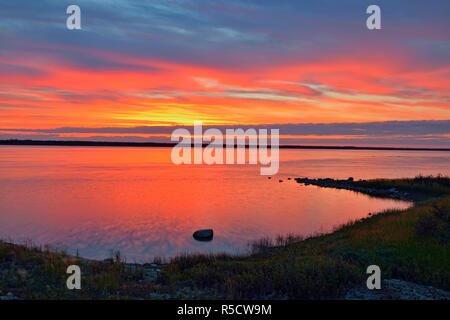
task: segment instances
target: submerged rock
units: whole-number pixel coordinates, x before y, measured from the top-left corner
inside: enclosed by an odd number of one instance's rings
[[[198,241],[211,241],[213,238],[213,230],[211,229],[203,229],[201,230],[195,231],[193,234],[193,238]]]

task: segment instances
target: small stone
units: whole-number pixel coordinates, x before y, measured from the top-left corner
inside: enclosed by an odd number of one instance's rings
[[[195,231],[193,235],[194,239],[195,239],[198,241],[211,241],[213,238],[213,230],[211,229],[204,229],[196,231]]]

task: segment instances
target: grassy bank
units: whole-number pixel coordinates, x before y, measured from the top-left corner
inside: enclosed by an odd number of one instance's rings
[[[450,290],[450,179],[446,177],[418,177],[411,179],[353,181],[345,182],[356,186],[379,189],[396,189],[414,196],[417,201],[415,206],[403,211],[393,210],[380,213],[356,222],[349,223],[329,234],[303,239],[294,236],[270,240],[264,239],[254,245],[254,251],[251,255],[236,257],[225,255],[192,255],[176,257],[166,265],[139,265],[127,264],[118,254],[111,260],[102,262],[85,260],[43,248],[12,245],[0,241],[0,296],[8,293],[23,298],[184,298],[240,298],[317,299],[340,298],[351,288],[366,284],[366,267],[373,264],[380,266],[383,278],[394,278]],[[70,291],[65,288],[66,269],[69,264],[79,264],[83,272],[82,290]]]
[[[261,246],[259,252],[244,258],[194,256],[175,259],[166,269],[163,274],[163,280],[167,285],[176,286],[183,282],[193,287],[210,289],[213,296],[224,298],[269,298],[310,299],[339,298],[351,287],[365,284],[367,266],[374,264],[380,266],[384,278],[394,278],[450,290],[450,263],[449,226],[450,196],[439,199],[431,200],[404,211],[387,211],[364,220],[347,224],[331,234],[311,238],[300,242],[277,248]]]

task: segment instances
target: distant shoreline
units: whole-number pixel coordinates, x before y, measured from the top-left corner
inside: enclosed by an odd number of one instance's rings
[[[172,147],[178,144],[176,143],[139,142],[118,142],[96,141],[77,141],[73,140],[59,141],[37,140],[19,140],[14,139],[10,140],[0,140],[0,145],[14,145],[37,146],[95,146],[118,147]],[[450,151],[450,148],[437,148],[403,147],[375,147],[353,146],[321,146],[299,145],[280,145],[279,149],[316,149],[345,150],[381,150],[414,151]],[[203,147],[208,146],[205,143]],[[246,145],[246,149],[250,146]]]

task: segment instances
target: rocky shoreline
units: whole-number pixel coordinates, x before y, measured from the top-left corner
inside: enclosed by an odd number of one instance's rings
[[[327,178],[310,179],[308,178],[295,178],[294,180],[298,183],[303,184],[306,186],[313,185],[325,188],[345,189],[346,190],[354,191],[370,195],[376,197],[391,198],[401,200],[410,201],[414,201],[414,198],[409,193],[392,188],[387,189],[383,188],[377,188],[360,186],[360,184],[364,184],[367,180],[360,180],[356,181],[350,177],[349,179],[343,180]]]
[[[450,292],[430,286],[426,286],[407,281],[396,279],[384,279],[380,290],[370,290],[363,286],[348,290],[344,297],[345,300],[450,300]]]

